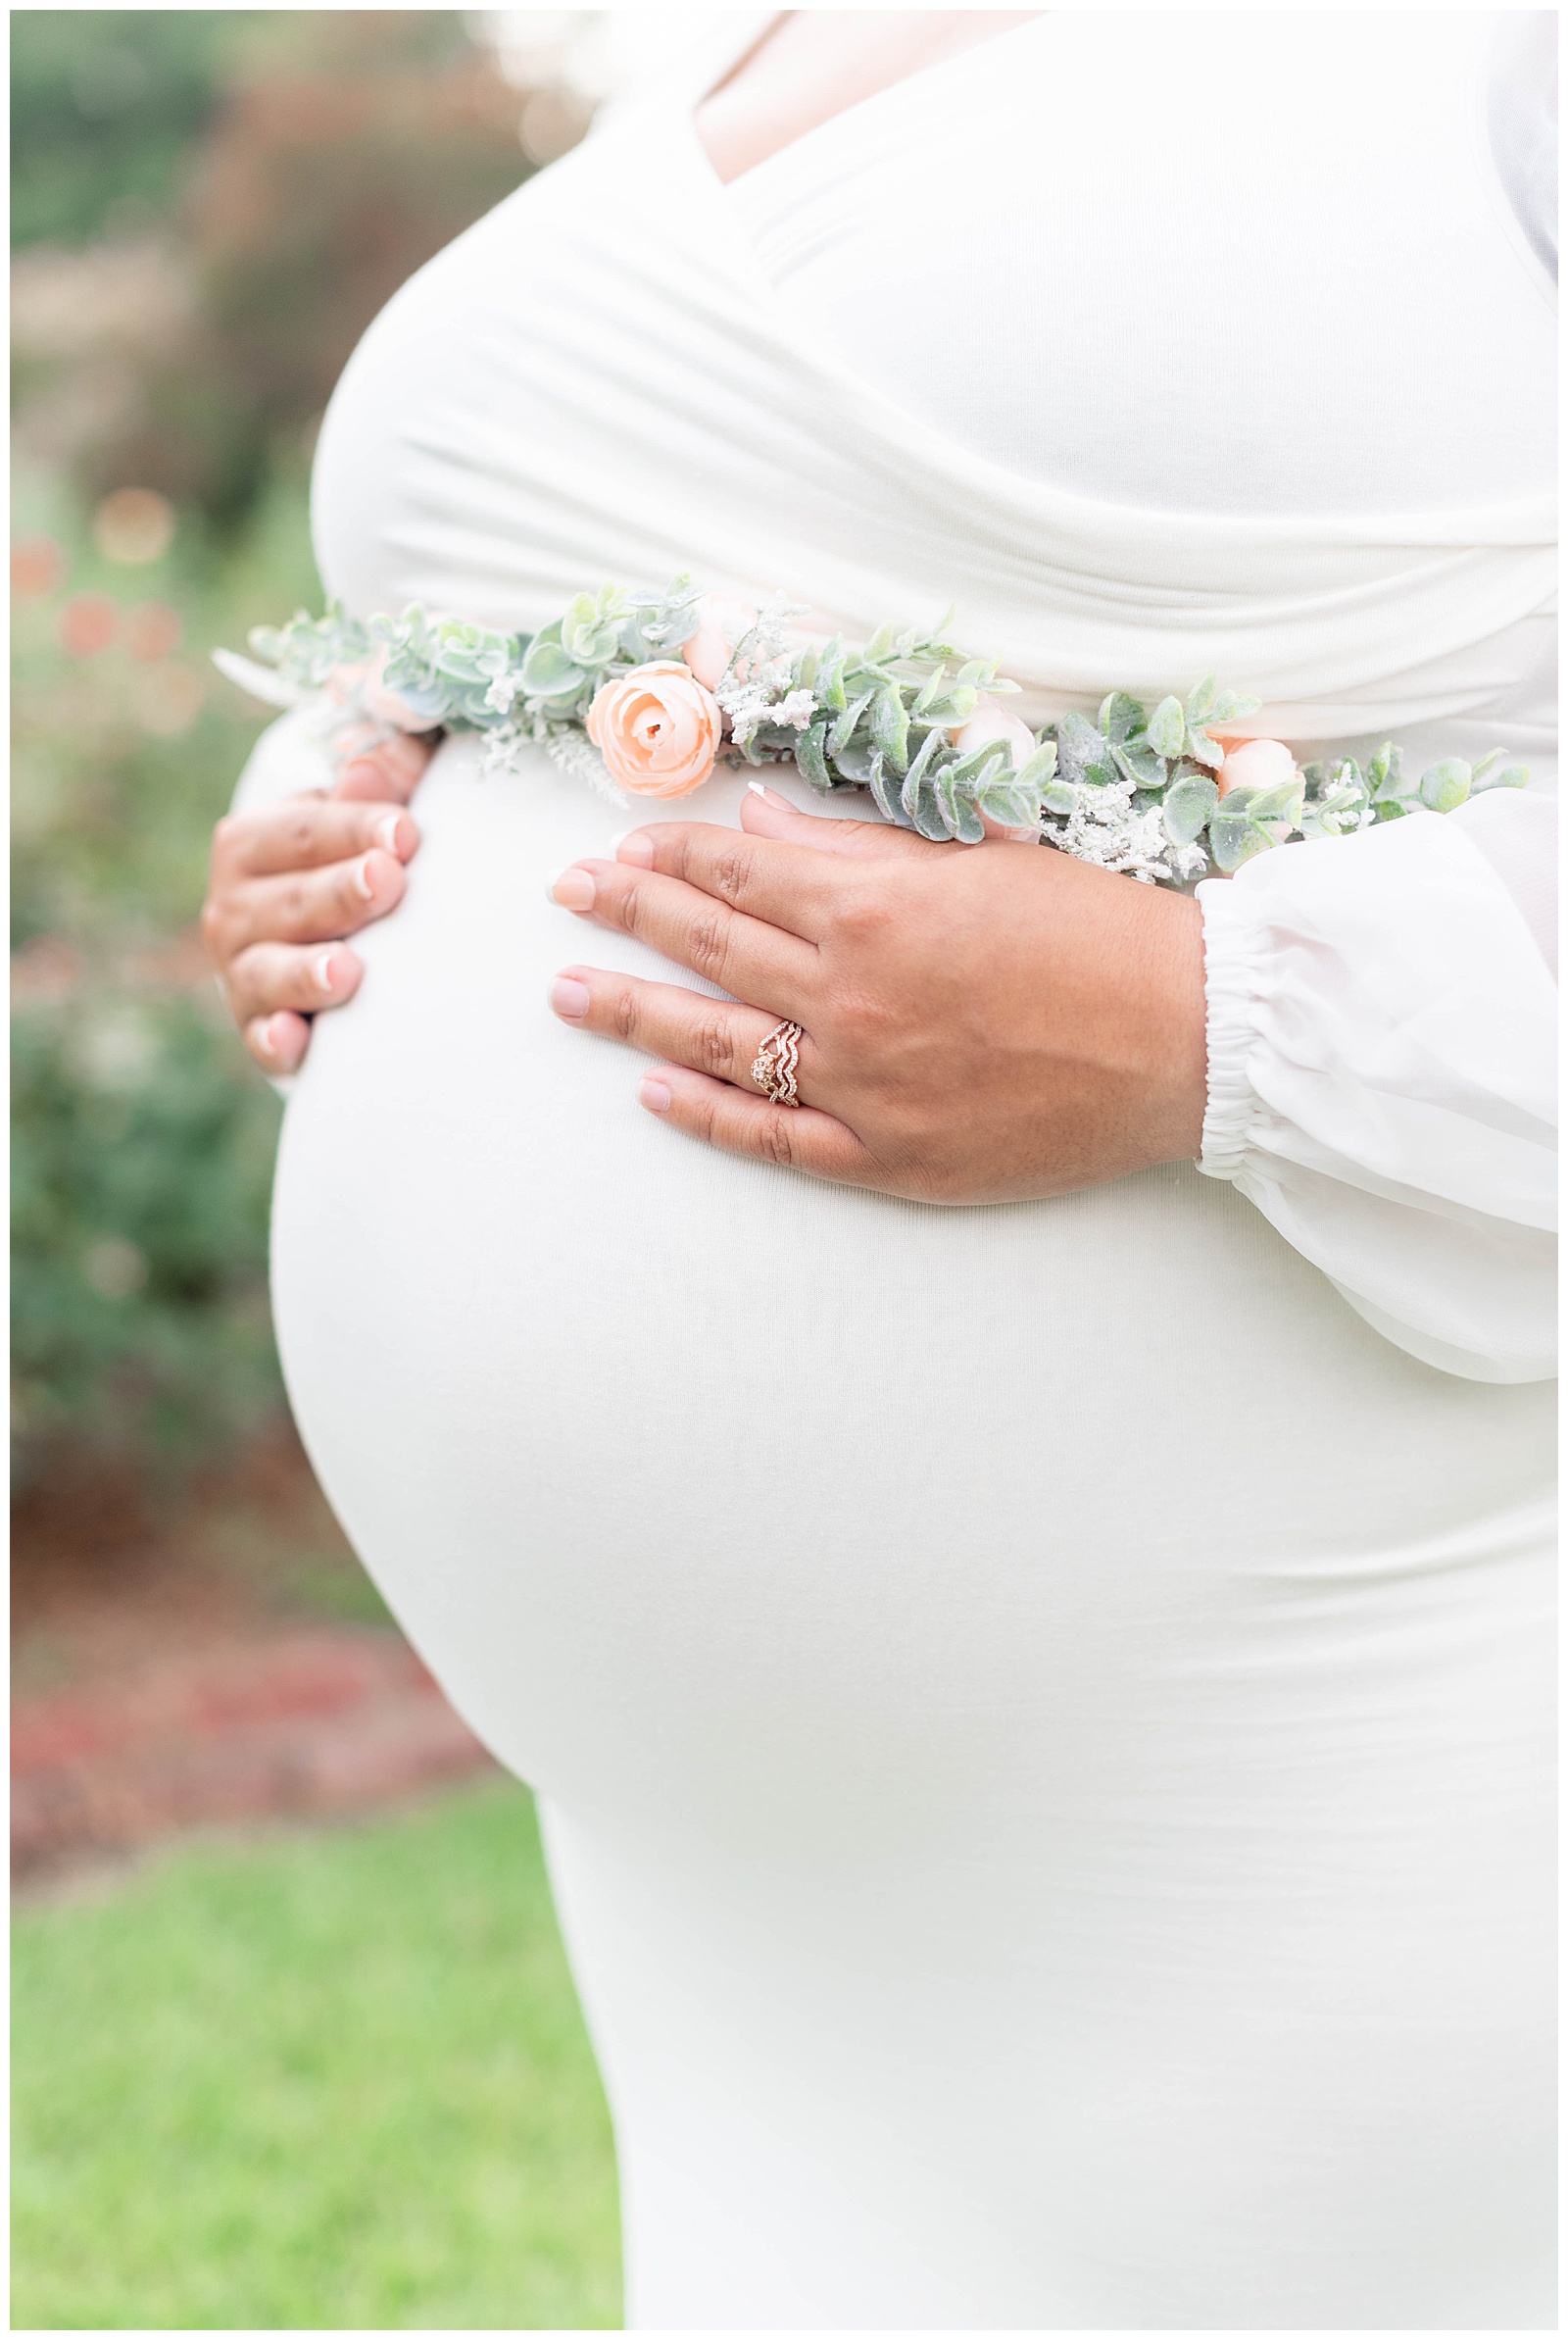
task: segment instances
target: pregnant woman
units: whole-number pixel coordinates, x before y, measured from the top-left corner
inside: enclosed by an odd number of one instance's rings
[[[323,581],[360,617],[412,603],[531,630],[603,578],[790,598],[812,633],[937,618],[1020,681],[1029,723],[1221,674],[1297,754],[1400,736],[1417,765],[1500,744],[1532,764],[1532,788],[1262,856],[1192,899],[1000,837],[971,849],[831,821],[785,764],[765,800],[725,770],[642,830],[540,754],[487,775],[471,737],[396,744],[339,780],[299,714],[265,736],[219,846],[208,926],[255,1049],[293,1083],[276,1179],[275,1316],[295,1412],[327,1494],[400,1618],[474,1729],[540,1795],[555,1889],[619,2139],[631,2322],[685,2328],[1540,2328],[1549,2323],[1547,1021],[1552,281],[1544,248],[1537,20],[1417,13],[730,16],[714,49],[630,101],[404,287],[353,358],[322,428],[313,510]],[[786,1017],[803,1025],[799,1111],[767,1104],[747,1070],[758,1036]]]

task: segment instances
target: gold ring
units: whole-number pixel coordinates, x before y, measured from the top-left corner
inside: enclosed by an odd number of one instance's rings
[[[800,1103],[796,1078],[803,1028],[795,1021],[785,1021],[776,1025],[763,1041],[751,1068],[752,1078],[775,1105],[798,1107]]]

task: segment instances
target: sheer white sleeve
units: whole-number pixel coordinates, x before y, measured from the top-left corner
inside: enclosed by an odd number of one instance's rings
[[[1249,862],[1233,880],[1202,883],[1210,1078],[1200,1170],[1234,1183],[1291,1244],[1331,1278],[1348,1303],[1391,1341],[1437,1368],[1468,1378],[1513,1383],[1554,1373],[1555,1013],[1551,909],[1555,821],[1550,799],[1509,789],[1485,795],[1446,817],[1422,813],[1349,838],[1298,843]]]

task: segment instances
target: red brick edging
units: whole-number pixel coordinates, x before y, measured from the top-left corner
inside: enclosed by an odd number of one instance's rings
[[[324,1815],[372,1806],[431,1781],[485,1770],[492,1763],[407,1644],[386,1630],[339,1627],[299,1631],[145,1667],[119,1681],[22,1696],[13,1704],[13,1871],[24,1876],[82,1856],[118,1854],[193,1824]]]

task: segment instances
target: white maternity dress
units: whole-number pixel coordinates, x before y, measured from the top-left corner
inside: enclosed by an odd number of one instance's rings
[[[546,763],[488,778],[461,740],[431,765],[405,906],[358,941],[368,971],[351,1008],[320,1021],[285,1120],[273,1226],[277,1326],[299,1424],[347,1532],[461,1712],[541,1798],[560,1910],[616,2120],[632,2322],[677,2328],[1537,2328],[1549,2322],[1549,1384],[1543,1332],[1545,965],[1529,923],[1536,798],[1275,855],[1206,894],[1214,1073],[1205,1158],[1035,1206],[936,1210],[833,1187],[698,1148],[637,1108],[637,1060],[550,1017],[546,979],[570,959],[667,974],[639,944],[584,928],[545,900],[546,875],[632,821]],[[1266,702],[1255,727],[1306,743],[1403,734],[1421,756],[1503,743],[1547,767],[1551,287],[1488,144],[1492,22],[1461,14],[1049,15],[860,105],[725,190],[703,158],[689,110],[756,25],[670,87],[626,103],[404,288],[352,360],[320,438],[315,515],[324,580],[361,613],[413,601],[531,627],[602,578],[785,592],[850,632],[940,614],[1025,683],[1033,721],[1124,683],[1150,696],[1214,671]],[[291,715],[257,753],[247,794],[320,784],[319,756]],[[676,812],[732,822],[743,782],[720,775]]]

